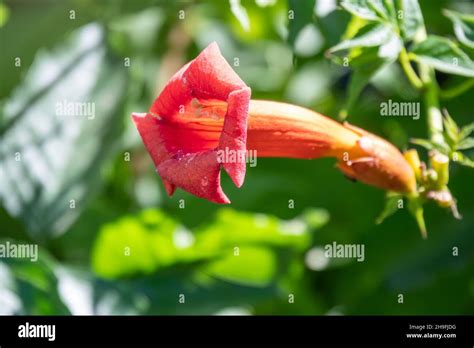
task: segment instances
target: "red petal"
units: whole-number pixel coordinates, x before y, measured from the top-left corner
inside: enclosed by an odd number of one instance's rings
[[[248,108],[251,94],[250,88],[247,87],[230,93],[228,100],[228,109],[224,123],[224,127],[219,142],[218,150],[225,151],[231,150],[237,153],[243,153],[246,151],[247,123]],[[236,186],[241,187],[245,179],[246,165],[245,158],[242,159],[245,161],[237,161],[234,163],[223,163],[223,167],[229,175]]]
[[[244,154],[246,149],[246,140],[248,109],[251,91],[233,70],[222,56],[216,43],[212,43],[193,60],[177,72],[171,79],[151,107],[149,114],[132,114],[133,119],[169,195],[173,194],[177,186],[197,196],[219,203],[230,203],[220,186],[220,167],[223,166],[236,186],[240,187],[244,182],[246,166],[245,160],[235,163],[219,163],[216,151],[234,151],[238,154]],[[183,114],[192,104],[194,98],[203,101],[221,100],[228,102],[222,130],[222,123],[207,121],[207,127],[194,127],[202,121],[186,120]],[[221,106],[218,113],[223,114]]]
[[[211,98],[223,100],[227,100],[230,93],[236,90],[247,87],[245,84],[234,71],[221,54],[217,44],[214,42],[204,49],[194,61],[192,61],[188,69],[183,73],[183,77],[195,97],[204,99]]]
[[[163,139],[159,136],[160,130],[159,120],[151,115],[146,113],[133,113],[132,118],[143,141],[156,167],[163,161],[171,157],[170,156],[163,143]]]
[[[220,187],[220,165],[217,160],[217,156],[214,150],[204,152],[193,154],[187,154],[177,159],[170,159],[163,162],[157,166],[157,170],[162,178],[187,191],[199,197],[204,198],[217,203],[231,203]]]
[[[169,81],[153,104],[150,109],[151,114],[166,118],[170,118],[179,111],[180,106],[188,103],[192,98],[191,90],[190,89],[183,78],[183,74],[189,67],[192,61],[181,68]]]

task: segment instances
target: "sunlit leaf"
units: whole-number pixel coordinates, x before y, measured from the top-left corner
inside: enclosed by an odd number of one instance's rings
[[[447,142],[451,147],[458,143],[459,139],[460,141],[459,134],[459,129],[456,123],[452,118],[447,111],[444,114],[443,122],[445,139]]]
[[[368,20],[372,21],[376,21],[389,18],[389,14],[382,0],[343,0],[340,5],[346,10],[355,16]]]
[[[394,35],[393,28],[387,25],[383,24],[369,24],[361,29],[352,39],[346,40],[329,49],[329,52],[332,53],[356,47],[368,47],[379,46],[386,43],[390,41]]]
[[[0,2],[0,28],[4,26],[7,22],[10,15],[10,11],[8,7],[2,2],[1,4]]]
[[[38,259],[34,262],[30,262],[30,260],[13,258],[0,262],[0,276],[2,280],[0,283],[0,315],[66,315],[71,313],[61,300],[57,287],[58,283],[52,266],[53,262],[50,258],[45,250],[41,249],[38,252]],[[12,243],[21,244],[21,241],[11,241]]]
[[[474,15],[470,14],[465,14],[445,9],[442,13],[446,16],[452,21],[454,29],[455,34],[458,40],[465,45],[471,48],[474,48]]]
[[[406,40],[413,40],[418,33],[423,30],[424,26],[424,22],[422,13],[419,5],[418,0],[397,0],[396,4],[400,15],[398,17],[399,24],[403,38]]]
[[[204,272],[222,279],[245,285],[258,286],[264,286],[269,284],[273,279],[277,271],[278,265],[276,255],[269,249],[244,246],[238,249],[238,254],[231,249],[222,257],[205,267]]]
[[[474,132],[474,123],[471,123],[461,128],[459,135],[460,139],[463,139],[467,137],[473,132]]]
[[[474,138],[472,137],[467,137],[469,138],[465,138],[457,144],[456,149],[459,150],[466,150],[474,147]]]
[[[412,143],[423,147],[428,150],[432,150],[435,149],[439,151],[444,154],[445,154],[449,153],[450,149],[448,145],[447,144],[435,143],[429,140],[416,138],[414,138],[410,139],[411,144]]]
[[[119,112],[126,82],[126,69],[106,51],[103,30],[97,25],[88,25],[74,34],[51,53],[42,52],[38,55],[23,82],[15,91],[5,106],[0,131],[2,142],[0,153],[0,193],[1,203],[12,216],[21,218],[31,235],[39,239],[62,233],[74,222],[100,184],[100,169],[110,155],[121,127]]]
[[[467,167],[474,168],[474,160],[471,159],[465,155],[460,152],[456,152],[455,155],[456,153],[455,161],[453,157],[453,162],[460,164]]]
[[[240,254],[240,248],[261,248],[265,251],[248,254],[268,260],[267,251],[274,254],[276,258],[280,247],[294,253],[303,251],[311,241],[310,230],[319,227],[327,221],[328,215],[319,210],[306,211],[303,217],[290,220],[281,220],[267,215],[236,212],[230,209],[221,209],[214,220],[210,223],[200,227],[191,232],[158,210],[151,209],[134,216],[126,216],[103,227],[99,233],[94,245],[92,257],[92,266],[96,273],[105,278],[114,278],[144,274],[146,275],[178,265],[188,265],[196,271],[205,270],[211,264],[235,253]],[[258,281],[250,268],[248,275],[243,275],[244,279]],[[229,271],[232,277],[236,277],[231,260]],[[219,267],[219,274],[223,275],[224,266]],[[269,275],[270,263],[266,270],[260,270]],[[267,276],[260,275],[263,279]]]
[[[410,51],[409,56],[412,60],[424,63],[438,70],[449,74],[453,74],[471,77],[474,77],[474,63],[465,52],[460,49],[456,44],[448,39],[438,36],[430,35],[427,39],[415,45]]]
[[[245,31],[249,31],[250,29],[250,23],[248,15],[246,10],[244,6],[242,5],[240,0],[229,0],[230,8],[230,9],[232,13],[237,19]]]

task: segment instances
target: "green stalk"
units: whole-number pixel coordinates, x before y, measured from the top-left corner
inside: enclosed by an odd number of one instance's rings
[[[443,143],[443,120],[439,100],[439,88],[435,78],[435,74],[433,69],[423,64],[419,65],[421,79],[424,85],[424,92],[423,94],[429,134],[431,141],[438,143]]]
[[[408,55],[406,50],[404,46],[400,51],[399,57],[399,61],[408,79],[413,86],[414,87],[419,90],[423,88],[423,83],[417,75],[415,71],[413,69],[410,63]]]
[[[439,96],[440,98],[439,87],[435,77],[435,72],[432,68],[422,63],[418,63],[419,74],[423,85],[422,93],[423,93],[424,102],[427,119],[428,130],[431,141],[438,143],[443,143],[443,117],[440,109]],[[423,27],[423,30],[415,37],[414,42],[417,43],[422,41],[427,38],[426,28]]]
[[[469,79],[464,82],[449,89],[444,90],[440,90],[440,97],[443,99],[448,99],[453,98],[465,92],[474,86],[474,79]]]

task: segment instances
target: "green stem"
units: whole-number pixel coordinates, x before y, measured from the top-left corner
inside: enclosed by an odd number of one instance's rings
[[[425,87],[424,94],[424,101],[427,119],[429,134],[431,140],[436,143],[441,143],[444,141],[443,134],[443,117],[440,109],[439,96],[439,88],[435,76],[434,70],[430,67],[420,63],[420,75]]]
[[[434,69],[422,63],[418,63],[418,68],[423,87],[423,94],[429,134],[431,141],[438,143],[444,142],[443,133],[443,118],[440,110],[439,95],[439,87],[436,79]],[[425,28],[414,38],[415,44],[425,40],[427,37],[426,29]]]
[[[406,47],[403,47],[400,52],[399,56],[399,60],[402,67],[407,77],[410,82],[415,88],[419,90],[423,87],[423,83],[418,76],[411,66],[407,52],[405,48]]]
[[[440,90],[440,97],[443,99],[448,99],[453,98],[465,92],[474,86],[474,79],[468,79],[462,83],[455,86],[449,89],[444,90]]]

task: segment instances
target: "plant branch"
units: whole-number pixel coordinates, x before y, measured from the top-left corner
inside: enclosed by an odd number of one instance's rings
[[[461,94],[462,94],[474,86],[474,79],[468,79],[462,83],[455,86],[451,88],[444,90],[440,90],[440,97],[443,99],[448,99],[453,98]]]
[[[415,88],[419,90],[423,88],[423,83],[418,76],[412,67],[410,63],[408,55],[406,50],[404,46],[402,48],[399,55],[399,60],[402,67],[407,77],[410,82]]]
[[[439,88],[433,68],[421,62],[418,64],[418,68],[423,87],[423,92],[424,104],[426,112],[429,135],[432,142],[439,144],[444,143],[443,132],[443,117],[440,109],[439,96]],[[422,30],[415,38],[415,44],[425,40],[427,36],[426,28],[424,26]]]

